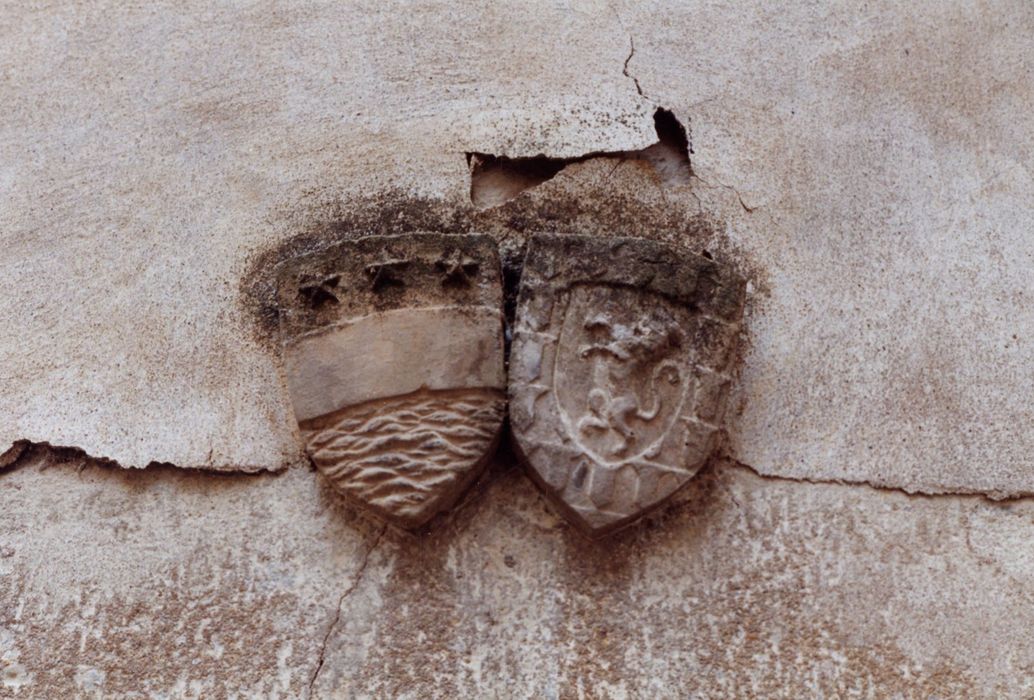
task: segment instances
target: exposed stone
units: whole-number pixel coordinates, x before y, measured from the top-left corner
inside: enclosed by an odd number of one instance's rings
[[[285,262],[279,274],[280,315],[287,382],[306,448],[314,463],[342,493],[359,501],[390,522],[408,528],[418,528],[449,507],[480,472],[495,450],[505,413],[501,269],[494,243],[484,236],[419,235],[371,237],[341,243]]]
[[[539,236],[530,243],[522,274],[510,367],[511,424],[518,451],[527,462],[533,477],[578,525],[595,536],[616,529],[664,501],[688,481],[713,453],[724,417],[725,398],[732,379],[730,372],[744,301],[744,281],[725,265],[641,239],[567,236]]]

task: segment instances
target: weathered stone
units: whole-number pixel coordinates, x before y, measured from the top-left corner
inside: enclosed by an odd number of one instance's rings
[[[35,465],[35,449],[0,471],[0,698],[1034,698],[1034,498],[995,503],[955,491],[1005,497],[1034,493],[1034,13],[1028,0],[875,3],[7,3],[0,5],[0,452],[20,439],[78,448],[130,468]],[[507,470],[427,537],[388,532],[368,557],[378,533],[305,464],[281,367],[273,276],[261,270],[326,239],[424,231],[485,233],[515,250],[529,232],[615,233],[736,257],[754,292],[747,292],[748,350],[729,399],[729,455],[771,479],[738,467],[704,470],[661,509],[597,545],[576,536],[521,474]],[[472,178],[464,153],[560,159],[643,149],[656,141],[652,114],[662,105],[690,130],[692,177],[687,185],[666,181],[647,161],[589,156],[506,203],[483,210],[471,203]],[[882,484],[911,494],[829,482]],[[261,305],[248,292],[265,284]]]
[[[744,282],[735,272],[706,257],[684,254],[652,241],[624,238],[601,239],[576,236],[540,236],[530,243],[522,278],[514,337],[509,388],[514,439],[534,478],[580,528],[595,536],[618,528],[669,497],[701,468],[714,449],[721,427],[725,397],[731,381],[729,370],[744,302]]]
[[[418,538],[373,526],[306,468],[232,479],[205,472],[160,467],[133,471],[72,462],[42,464],[35,458],[0,478],[0,699],[163,699],[516,698],[625,700],[644,698],[1030,698],[1034,692],[1034,646],[1026,642],[1034,620],[1029,542],[1034,538],[1034,500],[994,505],[979,497],[920,498],[862,487],[765,479],[732,465],[704,470],[665,507],[602,543],[589,542],[548,512],[520,470],[499,469],[482,494],[432,533]]]
[[[338,490],[362,503],[387,520],[406,529],[419,527],[450,506],[493,454],[505,414],[501,269],[493,241],[484,236],[417,235],[366,237],[295,258],[285,263],[277,277],[286,375],[293,406],[309,456]]]

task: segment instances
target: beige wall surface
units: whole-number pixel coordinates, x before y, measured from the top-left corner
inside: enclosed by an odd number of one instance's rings
[[[1025,1],[904,3],[626,2],[434,3],[420,2],[8,3],[0,8],[0,447],[38,445],[0,458],[0,697],[1032,697],[1031,610],[1034,582],[1029,494],[1034,493],[1034,120],[1034,6]],[[270,268],[285,255],[336,237],[426,229],[491,234],[510,255],[535,231],[636,235],[714,252],[748,276],[747,341],[724,458],[706,470],[667,508],[603,546],[584,541],[555,516],[505,450],[453,518],[423,540],[387,531],[341,503],[302,457],[268,304]],[[473,205],[467,153],[573,159],[555,178],[493,209]],[[667,108],[690,132],[692,177],[678,178],[639,152],[656,142],[654,111]]]

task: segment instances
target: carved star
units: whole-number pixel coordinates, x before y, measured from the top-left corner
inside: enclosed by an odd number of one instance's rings
[[[329,303],[338,304],[339,300],[335,291],[339,284],[340,280],[340,275],[332,275],[308,284],[302,284],[299,288],[299,293],[301,296],[311,308],[317,309]]]
[[[458,249],[452,249],[447,253],[443,253],[435,265],[436,269],[444,273],[443,284],[453,284],[469,286],[471,277],[476,274],[479,269],[479,262],[464,254]]]
[[[373,290],[378,291],[387,285],[405,285],[399,273],[409,265],[409,259],[392,257],[385,251],[378,262],[370,264],[365,267],[365,272],[370,279]]]

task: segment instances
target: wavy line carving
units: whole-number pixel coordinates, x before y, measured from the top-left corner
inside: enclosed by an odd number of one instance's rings
[[[423,390],[409,394],[354,405],[304,423],[302,430],[307,449],[317,467],[339,491],[368,505],[385,517],[407,527],[420,526],[443,508],[476,476],[479,467],[485,463],[500,431],[506,403],[500,389],[456,389],[452,390]]]

